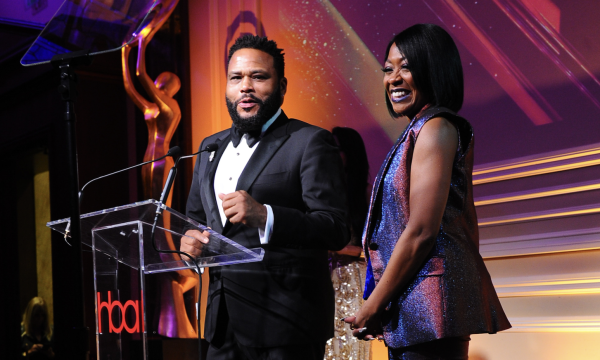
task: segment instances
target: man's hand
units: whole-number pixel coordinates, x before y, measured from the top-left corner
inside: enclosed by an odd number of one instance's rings
[[[248,226],[263,229],[265,228],[267,217],[267,209],[261,204],[257,202],[244,190],[240,190],[235,192],[227,194],[217,194],[222,201],[224,213],[227,218],[232,224],[241,223]]]
[[[360,257],[360,256],[362,252],[362,248],[358,246],[352,245],[346,245],[344,248],[338,251],[334,251],[334,253],[341,255],[346,255],[356,257]]]
[[[182,238],[181,237],[180,251],[191,255],[197,258],[202,252],[203,244],[207,244],[209,241],[209,235],[210,235],[208,231],[201,232],[197,230],[188,230]]]

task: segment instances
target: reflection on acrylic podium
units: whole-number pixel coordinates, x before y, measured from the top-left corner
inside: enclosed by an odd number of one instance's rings
[[[264,255],[263,248],[248,249],[154,200],[149,200],[81,215],[81,241],[92,248],[95,297],[97,359],[105,360],[129,359],[131,354],[143,354],[143,359],[148,359],[148,339],[158,332],[158,323],[155,314],[147,312],[154,306],[148,306],[147,300],[152,301],[153,297],[147,297],[149,289],[155,282],[151,281],[152,274],[187,269],[196,269],[194,262],[183,261],[180,255],[159,253],[155,251],[151,242],[151,230],[157,208],[163,209],[155,234],[156,247],[160,250],[178,250],[183,233],[190,228],[210,232],[209,243],[204,246],[202,255],[196,260],[200,267],[210,267],[249,262],[261,261]],[[47,226],[63,234],[68,233],[69,227],[69,219],[48,222]]]

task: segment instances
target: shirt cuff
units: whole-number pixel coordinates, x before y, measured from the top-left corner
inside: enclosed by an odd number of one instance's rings
[[[272,230],[274,222],[274,217],[273,212],[271,206],[264,204],[264,205],[267,210],[267,218],[265,226],[265,229],[258,229],[259,233],[260,243],[263,244],[268,244],[272,233]]]

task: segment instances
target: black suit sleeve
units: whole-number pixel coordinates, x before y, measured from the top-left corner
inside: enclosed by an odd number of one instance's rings
[[[346,219],[346,194],[343,176],[343,168],[339,151],[334,144],[332,136],[328,131],[321,129],[312,133],[310,138],[306,143],[300,166],[300,178],[302,190],[302,197],[305,207],[305,211],[275,205],[271,205],[274,216],[273,232],[268,245],[294,248],[340,250],[349,242],[349,230]]]
[[[192,182],[186,206],[186,216],[206,226],[207,221],[206,219],[206,215],[201,198],[201,183],[204,174],[200,174],[200,165],[201,157],[207,155],[204,153],[200,153],[197,157],[194,169]],[[184,228],[185,231],[194,228],[190,225]],[[204,148],[204,141],[200,144],[199,150]]]

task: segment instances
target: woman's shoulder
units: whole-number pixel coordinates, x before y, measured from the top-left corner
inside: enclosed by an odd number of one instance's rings
[[[459,138],[460,148],[464,150],[468,149],[473,137],[473,130],[471,125],[467,120],[448,108],[442,107],[430,107],[418,115],[418,122],[419,132],[423,132],[423,128],[428,124],[425,133],[438,131],[439,132],[448,134],[448,130],[455,134],[457,133]]]
[[[424,124],[436,118],[442,118],[454,124],[460,124],[464,123],[468,124],[468,121],[462,117],[452,110],[445,107],[439,106],[431,106],[421,111],[416,117],[415,122],[419,122]]]

